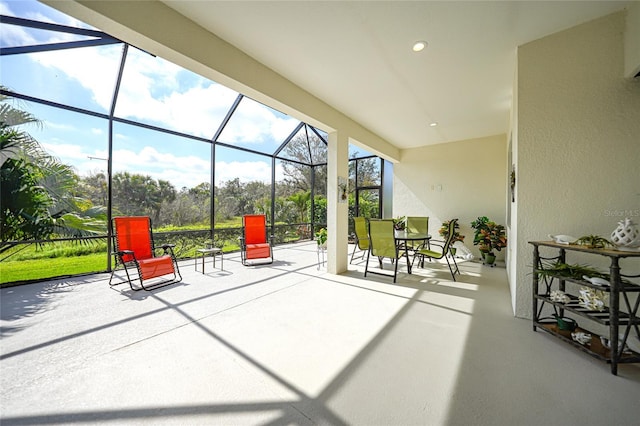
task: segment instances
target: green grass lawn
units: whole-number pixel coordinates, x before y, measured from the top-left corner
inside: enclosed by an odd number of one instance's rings
[[[63,241],[39,245],[33,244],[18,246],[3,254],[4,258],[0,260],[0,285],[36,280],[42,280],[55,277],[90,273],[95,272],[103,272],[107,270],[107,246],[105,240],[93,240],[89,242],[79,242]],[[203,237],[195,238],[188,236],[180,238],[175,236],[167,242],[176,244],[175,253],[179,259],[192,258],[196,255],[196,248],[205,247]],[[224,239],[215,241],[225,252],[237,251],[239,248],[236,233],[222,234]],[[220,230],[237,229],[241,228],[241,218],[228,221],[221,225],[217,224],[216,229]],[[184,227],[175,227],[169,226],[162,228],[163,232],[170,232],[202,229],[198,226]],[[295,233],[283,238],[283,242],[297,241],[300,237]]]
[[[44,279],[61,276],[98,272],[103,272],[107,270],[107,261],[106,248],[103,252],[84,254],[75,254],[71,253],[60,255],[60,249],[52,250],[45,250],[30,248],[17,255],[0,263],[0,286],[9,283]],[[196,246],[183,252],[181,258],[191,258],[195,256]],[[226,244],[223,249],[226,252],[238,250],[239,246],[235,244]]]
[[[107,267],[106,253],[95,253],[86,255],[41,259],[8,261],[0,262],[0,284],[21,281],[42,279],[60,276],[106,271]]]

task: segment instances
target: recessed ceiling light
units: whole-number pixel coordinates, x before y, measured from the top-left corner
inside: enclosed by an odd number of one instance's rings
[[[426,48],[428,44],[426,41],[416,41],[411,49],[415,52],[419,52]]]
[[[429,124],[429,126],[434,127],[435,127],[439,124],[437,122],[433,122]]]

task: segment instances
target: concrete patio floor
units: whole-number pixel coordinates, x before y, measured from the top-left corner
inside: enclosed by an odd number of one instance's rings
[[[1,289],[0,424],[45,424],[316,425],[640,425],[640,365],[620,365],[618,377],[610,374],[609,366],[584,354],[543,333],[533,333],[530,321],[513,317],[505,269],[484,267],[474,262],[461,263],[462,276],[454,283],[445,265],[432,263],[408,276],[402,263],[397,283],[378,275],[363,277],[364,263],[360,260],[341,276],[328,275],[323,268],[318,269],[315,242],[276,247],[273,265],[242,267],[238,254],[225,255],[223,272],[207,263],[207,274],[195,272],[193,260],[179,263],[184,282],[150,292],[132,292],[127,285],[108,287],[108,273]]]

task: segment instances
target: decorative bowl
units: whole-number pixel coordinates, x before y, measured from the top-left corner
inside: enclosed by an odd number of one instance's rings
[[[572,236],[566,235],[554,235],[548,234],[549,237],[555,242],[561,244],[570,244],[574,243],[579,239],[577,238]]]

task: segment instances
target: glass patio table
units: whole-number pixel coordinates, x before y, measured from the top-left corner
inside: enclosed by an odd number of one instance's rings
[[[412,267],[412,263],[409,258],[409,242],[415,243],[416,242],[420,242],[419,246],[427,242],[431,239],[431,235],[427,233],[420,233],[408,232],[405,230],[394,230],[394,236],[396,244],[399,248],[404,248],[404,256],[407,260],[407,265],[408,273],[411,274]]]

